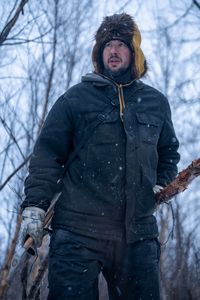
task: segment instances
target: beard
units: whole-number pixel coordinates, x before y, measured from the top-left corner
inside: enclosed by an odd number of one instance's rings
[[[104,65],[104,69],[106,70],[106,73],[112,77],[117,77],[123,75],[125,72],[126,74],[126,72],[129,67],[123,67],[117,70],[112,70],[107,66]]]

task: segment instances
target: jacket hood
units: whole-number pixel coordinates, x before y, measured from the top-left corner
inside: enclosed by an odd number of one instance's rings
[[[83,76],[82,77],[82,82],[91,82],[93,85],[101,87],[102,86],[106,86],[110,85],[111,86],[115,89],[120,86],[116,83],[116,82],[109,78],[108,78],[101,74],[93,73],[88,73]],[[140,80],[132,80],[132,81],[122,86],[128,86],[134,84],[134,91],[138,89],[142,89],[144,86],[143,82]]]
[[[92,82],[96,84],[96,85],[100,85],[102,86],[107,85],[111,85],[115,86],[115,84],[110,80],[104,77],[103,76],[96,73],[87,73],[86,75],[82,76],[82,82]]]

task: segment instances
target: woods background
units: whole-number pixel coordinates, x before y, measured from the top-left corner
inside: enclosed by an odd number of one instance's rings
[[[133,16],[138,24],[143,36],[142,48],[148,61],[149,71],[144,81],[158,89],[168,97],[172,110],[172,115],[177,135],[180,141],[181,161],[179,165],[179,170],[185,167],[193,160],[200,156],[200,49],[200,2],[193,0],[160,1],[152,0],[114,0],[69,0],[8,0],[1,1],[0,10],[0,187],[1,194],[0,203],[0,291],[3,284],[2,280],[9,261],[8,259],[15,247],[17,233],[20,223],[18,218],[20,205],[23,200],[23,183],[27,173],[28,162],[36,139],[47,114],[52,105],[61,94],[72,85],[78,82],[82,75],[93,70],[91,62],[91,53],[95,32],[105,15],[116,13],[127,12]],[[160,269],[162,294],[162,300],[187,300],[200,299],[200,199],[199,178],[192,183],[188,190],[172,201],[173,213],[169,205],[163,205],[157,210],[156,215],[159,221],[161,243],[163,243]],[[25,260],[14,277],[7,291],[2,293],[2,299],[46,299],[47,289],[46,279],[48,268],[47,254],[48,248],[48,238],[46,238],[35,263],[33,259]],[[101,300],[107,300],[105,284],[101,278]],[[173,239],[168,239],[173,226]]]

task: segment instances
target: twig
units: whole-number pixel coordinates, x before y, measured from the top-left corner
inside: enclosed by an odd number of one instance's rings
[[[7,178],[0,186],[0,192],[12,178],[24,165],[28,162],[31,156],[31,154],[15,169]]]

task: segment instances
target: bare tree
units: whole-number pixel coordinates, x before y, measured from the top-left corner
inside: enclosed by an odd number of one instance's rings
[[[27,1],[21,1],[19,7],[16,1],[13,7],[8,1],[10,7],[1,36],[2,45],[0,54],[3,59],[0,68],[4,76],[0,75],[2,86],[0,91],[2,100],[0,110],[1,131],[5,138],[0,151],[1,159],[1,180],[0,187],[4,196],[4,215],[7,214],[7,221],[1,224],[6,232],[5,236],[6,240],[1,246],[1,252],[6,254],[1,259],[2,270],[1,275],[1,299],[5,296],[7,282],[6,277],[15,247],[20,225],[20,218],[17,218],[23,196],[23,184],[27,169],[27,165],[35,141],[46,116],[51,106],[58,96],[69,87],[77,71],[84,64],[83,53],[79,52],[79,48],[87,52],[87,47],[91,44],[91,40],[85,40],[88,24],[86,20],[92,16],[92,0],[74,0],[67,3],[62,0],[47,1],[27,3],[21,24],[18,11],[23,11],[22,2],[25,6]],[[23,281],[22,296],[26,297],[28,283]],[[8,297],[12,297],[13,290],[11,285]],[[6,218],[2,215],[1,219]],[[14,15],[14,19],[10,16]]]
[[[150,75],[148,81],[164,93],[170,101],[172,109],[175,126],[180,142],[181,161],[180,168],[187,164],[189,161],[198,157],[199,139],[199,120],[198,116],[200,111],[199,98],[200,93],[199,86],[199,74],[197,61],[199,61],[199,11],[194,2],[183,1],[179,2],[169,1],[169,5],[156,5],[152,11],[155,21],[154,28],[145,32],[146,37],[151,43],[151,52],[149,61]],[[160,227],[160,241],[164,244],[162,248],[161,263],[161,279],[162,287],[161,294],[163,300],[168,299],[197,299],[200,292],[198,283],[200,279],[199,274],[196,270],[199,246],[198,233],[200,223],[197,217],[200,208],[197,199],[199,179],[183,196],[177,197],[176,201],[172,204],[173,210],[168,206],[161,207],[157,215]],[[173,234],[173,240],[169,239]],[[193,35],[190,34],[192,29]],[[192,283],[190,278],[193,278]]]

